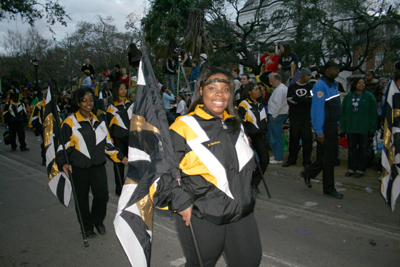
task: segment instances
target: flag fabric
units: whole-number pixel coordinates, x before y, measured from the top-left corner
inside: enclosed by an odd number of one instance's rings
[[[386,101],[386,108],[384,126],[384,144],[382,152],[382,165],[384,169],[382,174],[381,193],[389,205],[392,211],[394,211],[396,201],[400,193],[400,177],[399,179],[400,171],[400,91],[396,84],[396,81],[392,80],[389,86]]]
[[[46,165],[48,176],[48,185],[50,189],[53,193],[59,200],[64,206],[68,207],[71,197],[71,193],[72,189],[70,181],[65,173],[59,170],[55,158],[58,146],[60,135],[61,137],[60,119],[58,113],[56,104],[51,91],[50,86],[46,97],[43,127],[43,132],[44,142],[46,161]]]
[[[167,197],[177,185],[177,179],[180,175],[168,126],[166,113],[164,109],[154,73],[149,59],[146,46],[141,48],[142,55],[139,65],[135,104],[129,130],[129,148],[128,153],[129,165],[127,175],[118,204],[118,210],[114,222],[115,231],[132,266],[150,266],[150,260],[152,233],[153,204],[159,207],[165,207],[169,204]],[[162,187],[163,196],[156,191]]]

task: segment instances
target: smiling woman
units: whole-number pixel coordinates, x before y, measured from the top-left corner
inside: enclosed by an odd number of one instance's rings
[[[106,215],[106,211],[108,199],[108,192],[107,179],[105,167],[106,159],[106,155],[115,162],[121,162],[127,166],[128,159],[118,149],[114,147],[109,136],[105,122],[98,119],[92,112],[94,104],[94,91],[90,88],[81,88],[74,92],[79,109],[76,113],[68,117],[62,124],[62,133],[64,143],[70,166],[67,160],[64,156],[62,149],[59,150],[56,157],[58,167],[64,171],[71,178],[75,186],[78,206],[82,216],[83,228],[87,237],[95,237],[94,226],[101,235],[105,234],[105,228],[103,222]],[[91,189],[93,196],[92,209],[89,208],[89,192]]]
[[[214,266],[223,251],[229,266],[259,266],[261,258],[261,245],[257,226],[253,213],[255,198],[254,190],[251,184],[253,170],[255,166],[254,155],[234,106],[234,89],[233,78],[229,72],[220,68],[207,68],[202,71],[197,82],[192,104],[188,114],[180,117],[171,125],[170,130],[174,145],[175,155],[180,164],[182,183],[184,188],[176,188],[169,198],[175,213],[177,228],[187,262],[185,266],[198,266],[196,255],[188,226],[190,222],[195,229],[204,266]]]

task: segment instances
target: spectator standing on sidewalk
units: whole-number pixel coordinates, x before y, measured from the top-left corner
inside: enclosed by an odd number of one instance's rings
[[[340,124],[341,133],[346,133],[349,145],[348,154],[348,169],[345,175],[347,177],[353,176],[355,178],[360,178],[365,174],[368,163],[368,154],[369,138],[373,138],[376,131],[377,117],[377,106],[375,96],[370,92],[366,91],[366,83],[364,79],[358,78],[352,81],[351,91],[345,97],[342,104],[342,110]]]
[[[288,167],[296,164],[298,155],[300,148],[299,143],[300,139],[302,140],[303,156],[303,166],[306,167],[311,165],[312,146],[312,132],[311,117],[310,113],[311,109],[312,97],[311,91],[313,86],[309,83],[308,83],[311,77],[311,72],[308,68],[303,68],[300,73],[300,80],[297,82],[290,85],[288,89],[287,98],[287,102],[289,105],[290,137],[289,142],[289,156],[287,162],[282,165],[284,167]]]
[[[341,111],[341,101],[340,96],[335,79],[339,74],[339,64],[335,61],[328,61],[324,66],[324,74],[318,82],[314,86],[312,90],[313,93],[311,111],[311,119],[317,135],[317,148],[322,152],[317,154],[317,160],[304,170],[300,172],[300,176],[304,179],[307,186],[311,188],[310,178],[315,178],[322,170],[323,174],[323,192],[325,196],[341,199],[344,196],[336,191],[334,181],[334,175],[335,159],[337,155],[338,145],[338,134],[340,130],[338,123],[340,119]]]
[[[282,130],[283,124],[286,120],[289,107],[287,103],[287,92],[288,88],[286,86],[282,81],[282,76],[277,73],[272,73],[269,78],[270,83],[274,89],[270,98],[268,102],[268,128],[267,137],[271,148],[273,153],[273,157],[271,157],[269,163],[274,164],[278,164],[283,163],[283,145]]]

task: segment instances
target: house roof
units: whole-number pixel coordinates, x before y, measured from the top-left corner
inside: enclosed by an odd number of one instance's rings
[[[257,9],[258,5],[254,5],[254,2],[259,2],[263,1],[262,6],[263,7],[269,6],[268,5],[269,0],[248,0],[244,5],[241,11],[244,12],[246,12],[251,11]]]

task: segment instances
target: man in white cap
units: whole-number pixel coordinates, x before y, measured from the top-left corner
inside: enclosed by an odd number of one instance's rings
[[[200,71],[201,74],[201,71],[205,68],[209,67],[208,61],[207,60],[208,58],[206,54],[205,53],[201,53],[203,54],[200,54],[200,65],[199,63]]]

